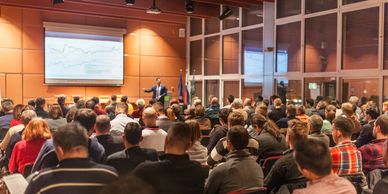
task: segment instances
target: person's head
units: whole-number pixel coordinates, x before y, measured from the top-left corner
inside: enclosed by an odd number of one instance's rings
[[[292,149],[297,142],[307,139],[308,135],[308,129],[305,123],[300,122],[299,120],[293,119],[288,122],[288,125],[286,137],[286,141],[290,148]]]
[[[305,104],[307,108],[312,108],[314,105],[314,100],[310,98],[308,98],[305,100]]]
[[[326,101],[322,100],[321,100],[319,101],[318,102],[316,108],[317,110],[321,110],[321,109],[325,110],[325,109],[328,104]]]
[[[214,97],[211,98],[210,104],[213,105],[218,105],[218,98],[214,96]]]
[[[354,105],[358,105],[359,99],[357,96],[350,96],[349,99],[349,103],[353,104]]]
[[[128,111],[128,104],[124,102],[121,102],[116,104],[116,110],[115,108],[116,114],[126,114]]]
[[[37,116],[34,110],[24,110],[21,114],[21,120],[24,126],[27,126],[29,122],[33,119],[37,117]]]
[[[375,122],[375,124],[373,130],[373,136],[378,139],[384,139],[388,137],[388,115],[386,114],[382,114],[384,115],[379,116]]]
[[[313,115],[309,117],[308,122],[308,128],[310,132],[310,133],[315,132],[320,132],[321,129],[323,125],[323,121],[321,117],[322,116],[317,115]]]
[[[161,82],[161,80],[158,76],[156,79],[157,84],[159,85]]]
[[[74,120],[74,121],[79,122],[83,127],[87,129],[89,135],[91,135],[93,133],[97,115],[96,114],[93,110],[89,109],[80,109],[75,113]]]
[[[127,175],[121,177],[117,180],[109,184],[102,188],[102,189],[99,194],[113,194],[111,193],[118,194],[129,194],[127,193],[136,194],[156,194],[153,187],[135,176],[131,175]]]
[[[378,118],[380,115],[379,111],[378,111],[377,107],[369,107],[371,108],[367,108],[365,111],[365,115],[368,121],[374,120]]]
[[[227,99],[228,104],[232,104],[235,98],[233,95],[229,95],[228,94]]]
[[[8,113],[13,111],[14,105],[12,101],[8,100],[3,102],[2,103],[2,110],[5,112],[3,113]]]
[[[192,137],[192,133],[190,128],[188,124],[180,122],[177,122],[172,125],[168,130],[167,136],[165,140],[165,152],[168,153],[174,152],[176,154],[184,154],[187,149],[191,147],[192,143],[191,144]]]
[[[387,139],[384,144],[383,149],[383,160],[386,167],[388,167],[388,139]]]
[[[333,120],[332,129],[332,134],[334,142],[338,144],[339,143],[342,141],[351,139],[353,124],[351,120],[345,117],[338,117]]]
[[[219,119],[220,123],[224,125],[224,124],[227,125],[228,123],[228,118],[229,114],[233,112],[232,109],[228,108],[222,108],[218,114]]]
[[[275,108],[280,108],[282,104],[282,100],[279,98],[275,98],[273,102]]]
[[[126,103],[127,103],[128,99],[128,96],[125,95],[121,97],[120,101]]]
[[[66,96],[64,95],[59,95],[57,98],[57,103],[60,105],[64,105],[66,100]]]
[[[36,107],[43,108],[44,108],[44,107],[46,103],[46,101],[44,97],[37,97],[35,101]]]
[[[117,100],[117,95],[113,95],[115,94],[111,95],[110,100],[111,98],[111,102],[116,102]]]
[[[145,102],[144,99],[138,99],[135,104],[139,107],[137,108],[141,108],[145,106]]]
[[[260,114],[266,117],[267,117],[268,113],[268,106],[266,104],[262,103],[260,103],[260,104],[256,106],[255,113],[256,114]]]
[[[201,133],[199,124],[197,120],[192,119],[190,120],[185,121],[186,125],[187,123],[189,127],[190,128],[192,133],[191,140],[192,144],[194,144],[196,142],[201,140]]]
[[[247,106],[252,106],[252,99],[250,98],[245,98],[244,100],[244,104],[242,105]]]
[[[95,101],[91,100],[87,100],[89,101],[86,101],[85,106],[85,108],[89,109],[94,110],[97,104],[96,105]]]
[[[196,106],[195,109],[195,115],[198,117],[203,117],[205,114],[205,109],[202,105],[200,106]]]
[[[54,120],[59,119],[63,117],[63,114],[60,106],[55,104],[50,106],[49,107],[49,118],[54,119]]]
[[[305,113],[305,107],[302,105],[297,105],[296,108],[296,115],[304,115]]]
[[[76,107],[77,109],[86,108],[86,104],[85,100],[81,100],[81,99],[76,102]]]
[[[341,106],[341,108],[343,112],[346,116],[352,116],[354,113],[353,108],[353,104],[349,103],[343,103]]]
[[[331,105],[326,106],[325,111],[325,119],[331,122],[333,120],[334,120],[336,112],[336,108],[335,106],[330,104]]]
[[[234,109],[238,109],[243,108],[243,103],[241,99],[239,98],[235,98],[232,104],[231,105]]]
[[[56,132],[53,135],[53,142],[55,149],[56,154],[59,161],[69,158],[88,158],[88,139],[87,130],[80,124],[76,122],[73,122],[68,124],[63,127],[58,128]]]
[[[74,119],[75,113],[76,113],[78,109],[73,108],[71,109],[67,112],[65,118],[66,116],[66,120],[68,124],[69,123],[73,121]]]
[[[36,106],[35,99],[31,99],[27,101],[29,102],[27,104],[35,108]]]
[[[126,147],[126,148],[134,146],[137,146],[142,140],[142,130],[140,124],[136,122],[128,122],[124,129],[123,140],[124,144]]]
[[[231,151],[236,150],[241,150],[246,148],[249,142],[249,135],[247,131],[244,127],[240,125],[236,125],[229,129],[227,135],[227,149]]]
[[[73,102],[76,104],[80,99],[80,97],[78,96],[73,96]]]
[[[25,106],[21,104],[16,104],[18,105],[14,106],[13,111],[13,118],[17,120],[21,120],[21,114]]]
[[[251,125],[255,130],[260,131],[264,128],[264,126],[267,122],[268,121],[266,117],[260,114],[256,113],[255,113],[252,118],[251,123]]]
[[[171,107],[174,114],[174,115],[178,117],[180,115],[181,111],[181,106],[178,104],[173,104]],[[199,106],[195,107],[196,114],[199,114],[196,116],[204,116],[204,112],[205,111],[204,109],[203,106]],[[203,110],[200,108],[202,107],[203,109]],[[202,113],[201,111],[202,111],[203,111]]]
[[[385,112],[383,113],[388,112],[388,101],[385,101],[383,104],[383,112]]]
[[[150,108],[147,108],[143,111],[142,116],[143,121],[145,126],[147,127],[151,127],[156,126],[157,115],[155,109],[151,108],[153,107],[148,107]]]
[[[102,134],[106,134],[110,132],[111,125],[110,122],[110,118],[106,115],[99,115],[96,117],[95,130],[96,134],[98,135]]]
[[[288,106],[287,104],[286,110],[287,116],[291,117],[295,117],[296,115],[296,110],[295,105],[291,104],[289,104]]]
[[[45,120],[39,117],[35,117],[28,123],[23,132],[22,138],[27,141],[35,140],[40,139],[47,139],[51,138],[51,133],[47,123]]]
[[[322,141],[310,138],[303,141],[296,143],[294,150],[293,156],[301,173],[309,180],[314,180],[331,174],[332,168],[332,160],[331,155],[329,149],[326,144]]]
[[[97,106],[99,103],[99,98],[95,96],[93,96],[90,100],[94,101],[94,102]]]
[[[245,124],[244,119],[244,117],[242,113],[235,111],[234,111],[230,113],[228,117],[228,129],[229,129],[234,126],[237,125],[241,125],[243,126]]]

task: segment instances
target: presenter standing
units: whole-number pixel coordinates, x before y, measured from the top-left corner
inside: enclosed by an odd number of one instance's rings
[[[145,93],[153,92],[152,97],[153,100],[157,102],[162,102],[160,103],[164,104],[164,96],[168,95],[167,94],[167,88],[163,85],[161,84],[161,80],[158,76],[156,79],[157,84],[150,89],[149,90],[143,89]]]

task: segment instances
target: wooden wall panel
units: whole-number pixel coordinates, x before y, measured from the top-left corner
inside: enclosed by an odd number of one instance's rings
[[[21,26],[15,25],[14,24],[0,23],[0,35],[1,39],[0,44],[0,48],[9,48],[20,49],[22,45],[22,38]]]
[[[138,97],[143,93],[141,92],[139,87],[140,79],[139,77],[128,77],[126,76],[124,80],[124,85],[125,86],[121,87],[121,93],[122,95],[126,95],[130,97]]]
[[[2,97],[6,96],[6,75],[4,74],[0,74],[0,90],[1,94],[0,92],[0,97]]]
[[[43,26],[38,27],[30,26],[23,26],[23,49],[36,49],[43,50],[44,48],[44,31]]]
[[[23,11],[23,26],[36,26],[41,27],[42,25],[43,20],[42,19],[42,11],[38,10],[24,8]]]
[[[7,74],[6,77],[6,97],[13,99],[13,100],[15,104],[22,103],[22,74]]]
[[[140,64],[140,57],[136,55],[126,55],[124,61],[124,75],[127,76],[139,76]]]
[[[164,76],[175,76],[180,74],[180,70],[186,69],[185,68],[186,64],[185,63],[185,59],[183,58],[161,57],[145,56],[141,56],[141,61],[140,65],[141,72],[141,76],[149,76],[158,75],[163,77]]]
[[[23,50],[23,73],[28,73],[43,74],[44,72],[44,52],[41,50]]]
[[[18,25],[20,26],[22,22],[22,9],[20,8],[8,6],[2,6],[1,9],[1,13],[0,22],[5,23],[11,24]]]
[[[141,36],[141,53],[142,55],[155,56],[176,57],[185,57],[186,55],[186,51],[185,47],[186,43],[185,39],[175,38],[170,38],[155,36]]]
[[[6,73],[21,73],[22,58],[22,54],[21,50],[15,49],[1,49],[0,47],[0,66],[1,72]]]

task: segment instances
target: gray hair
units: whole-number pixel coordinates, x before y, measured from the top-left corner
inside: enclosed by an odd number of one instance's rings
[[[23,111],[21,115],[21,119],[22,123],[26,126],[31,120],[37,117],[37,113],[36,115],[35,111],[31,110],[27,110]]]

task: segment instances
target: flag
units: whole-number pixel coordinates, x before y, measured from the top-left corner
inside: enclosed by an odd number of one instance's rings
[[[190,101],[190,92],[188,88],[189,86],[188,87],[189,83],[189,80],[188,73],[186,73],[185,88],[186,92],[185,93],[185,99],[187,104],[189,105],[191,104]]]
[[[193,78],[191,82],[191,100],[193,100],[196,94],[195,81],[195,69],[194,71]]]
[[[178,87],[178,95],[179,97],[183,97],[183,83],[182,74],[182,70],[180,70],[180,77]]]

